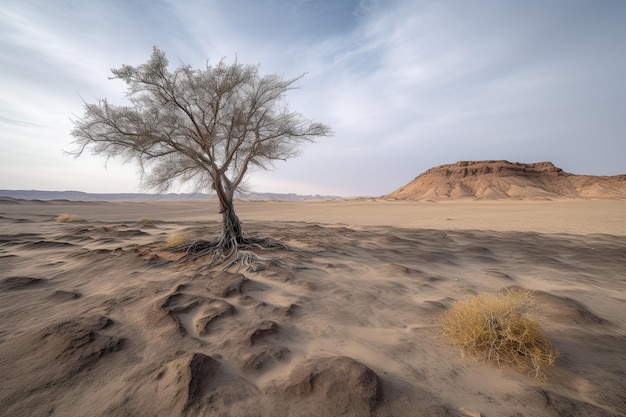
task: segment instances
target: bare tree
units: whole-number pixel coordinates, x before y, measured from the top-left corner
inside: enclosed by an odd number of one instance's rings
[[[286,80],[277,74],[260,76],[258,65],[226,64],[223,59],[216,65],[197,70],[183,63],[171,73],[165,54],[155,47],[149,61],[136,67],[125,65],[118,69],[112,69],[113,79],[122,79],[128,85],[127,96],[131,106],[114,106],[103,99],[94,104],[85,103],[84,117],[75,119],[72,134],[78,147],[73,153],[77,158],[88,148],[95,154],[138,162],[142,173],[142,184],[148,188],[165,191],[178,181],[193,181],[196,189],[212,187],[217,196],[223,220],[221,236],[217,239],[198,242],[188,249],[195,255],[213,254],[211,265],[222,262],[237,253],[238,249],[247,245],[263,245],[261,241],[245,237],[239,219],[234,211],[233,197],[251,167],[270,168],[274,160],[285,160],[298,154],[299,145],[316,137],[333,135],[329,126],[307,120],[301,114],[288,110],[284,96],[302,76]]]

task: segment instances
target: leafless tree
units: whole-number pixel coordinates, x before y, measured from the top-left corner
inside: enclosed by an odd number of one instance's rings
[[[316,137],[333,135],[330,127],[320,123],[315,123],[288,109],[284,96],[302,76],[286,79],[276,74],[260,76],[258,65],[229,64],[222,60],[212,67],[208,62],[204,69],[194,69],[184,63],[171,72],[164,52],[155,47],[149,60],[144,64],[135,67],[128,65],[112,70],[115,79],[122,79],[127,85],[128,106],[116,106],[103,99],[94,104],[85,103],[84,117],[75,119],[72,134],[78,147],[73,153],[77,157],[89,148],[93,154],[138,162],[142,173],[142,184],[148,188],[165,191],[178,181],[193,181],[196,189],[212,187],[218,199],[223,220],[221,236],[217,239],[196,242],[186,249],[194,256],[213,254],[211,266],[235,256],[240,248],[251,245],[264,246],[269,242],[244,236],[240,221],[235,212],[233,202],[234,195],[251,167],[270,168],[274,160],[285,160],[298,154],[299,145]]]

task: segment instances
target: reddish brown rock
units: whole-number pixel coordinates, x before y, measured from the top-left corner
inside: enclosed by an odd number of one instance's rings
[[[335,357],[322,357],[308,360],[296,367],[285,381],[280,382],[269,388],[268,393],[286,397],[284,405],[289,408],[291,400],[296,402],[300,405],[295,409],[308,411],[307,416],[336,415],[361,417],[371,415],[378,401],[382,398],[379,378],[371,369],[349,357],[337,356]]]
[[[550,162],[526,163],[513,163],[502,160],[500,161],[461,161],[454,164],[444,165],[429,169],[404,186],[383,197],[383,198],[405,200],[434,200],[464,198],[473,199],[485,199],[582,198],[605,199],[626,199],[626,175],[608,176],[592,176],[567,173]]]

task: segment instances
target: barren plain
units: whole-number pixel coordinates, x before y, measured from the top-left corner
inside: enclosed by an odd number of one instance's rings
[[[252,269],[205,270],[203,260],[181,264],[167,246],[169,240],[208,238],[220,232],[220,217],[215,201],[114,202],[27,201],[2,198],[0,207],[0,416],[621,416],[626,415],[626,200],[481,201],[412,202],[369,199],[299,202],[235,202],[247,234],[278,239],[297,250],[257,254],[285,262],[254,265]],[[466,358],[441,335],[437,318],[456,301],[481,293],[494,293],[515,286],[535,291],[536,317],[546,336],[562,352],[544,380]]]

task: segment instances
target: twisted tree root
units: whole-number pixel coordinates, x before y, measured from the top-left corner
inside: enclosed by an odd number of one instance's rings
[[[178,263],[192,262],[207,256],[211,256],[211,261],[201,269],[206,270],[211,269],[228,261],[222,270],[226,270],[238,263],[237,272],[243,267],[248,271],[252,271],[255,265],[261,263],[271,264],[296,269],[313,269],[315,268],[299,265],[291,265],[278,258],[270,257],[263,257],[256,254],[253,250],[269,251],[267,250],[302,251],[289,246],[279,241],[269,238],[244,238],[239,241],[236,239],[228,239],[223,236],[219,238],[211,240],[199,240],[172,248],[172,251],[185,253],[178,261]]]

